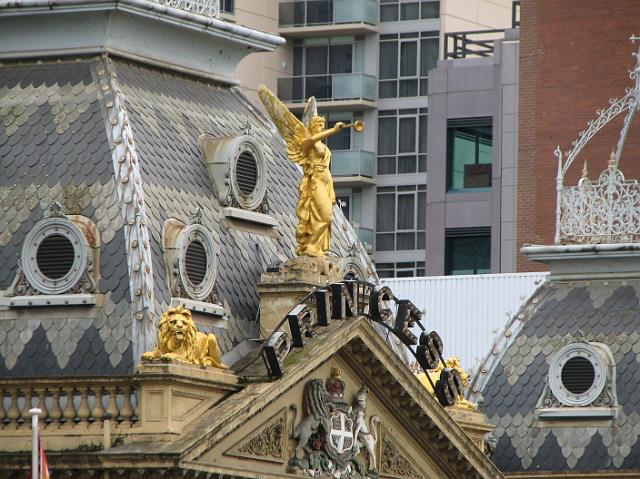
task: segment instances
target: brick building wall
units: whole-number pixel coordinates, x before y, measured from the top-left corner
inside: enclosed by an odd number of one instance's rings
[[[518,248],[525,244],[554,244],[555,225],[557,160],[553,153],[556,145],[560,145],[563,151],[569,150],[572,142],[596,115],[596,110],[607,108],[609,98],[624,96],[626,87],[632,86],[627,72],[636,64],[632,52],[637,51],[638,44],[632,45],[628,38],[634,33],[640,35],[640,11],[638,0],[522,0],[520,32],[520,66],[517,221]],[[573,164],[565,180],[565,184],[575,184],[580,176],[584,160],[588,160],[589,177],[594,180],[604,168],[611,152],[616,147],[624,115],[621,115],[606,126],[582,151]],[[640,178],[640,118],[634,122],[629,133],[619,166],[627,178]],[[532,271],[545,269],[542,265],[528,261],[524,255],[518,253],[517,271]]]

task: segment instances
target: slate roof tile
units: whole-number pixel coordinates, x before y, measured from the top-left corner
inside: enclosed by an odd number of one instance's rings
[[[588,470],[638,466],[634,456],[640,448],[637,444],[640,426],[635,430],[636,418],[640,418],[640,364],[638,360],[640,349],[640,319],[636,291],[640,289],[640,280],[612,281],[593,280],[588,283],[580,281],[568,286],[556,283],[547,283],[537,290],[532,299],[538,299],[537,305],[521,316],[524,323],[516,338],[501,352],[499,362],[481,388],[487,414],[497,426],[496,435],[501,445],[491,459],[505,471],[538,470]],[[609,346],[615,358],[617,396],[621,409],[617,419],[618,427],[611,427],[608,422],[601,427],[576,428],[570,425],[539,429],[533,426],[535,407],[543,391],[548,372],[548,363],[552,354],[568,340],[570,334],[578,329],[584,331],[586,340],[601,342]],[[536,453],[527,450],[530,445],[541,439],[541,430],[547,434]],[[525,419],[523,425],[518,427],[519,415]]]
[[[257,331],[256,314],[259,300],[255,288],[263,264],[256,260],[257,244],[270,253],[272,260],[293,255],[297,188],[302,173],[285,157],[282,140],[273,135],[271,124],[256,110],[250,108],[242,94],[211,82],[199,81],[115,60],[108,67],[117,72],[123,104],[127,109],[142,175],[148,221],[157,305],[167,305],[170,299],[161,247],[162,225],[171,216],[187,222],[198,205],[203,210],[205,227],[211,230],[218,250],[218,291],[233,313],[229,331],[220,333],[222,349],[229,350]],[[35,369],[24,361],[38,349],[46,351],[39,374],[117,374],[133,371],[133,357],[129,278],[121,206],[115,191],[113,164],[104,114],[107,110],[101,87],[91,74],[108,66],[104,60],[0,66],[0,105],[12,104],[11,109],[0,106],[0,207],[10,219],[0,235],[0,287],[7,288],[14,276],[23,238],[53,201],[68,200],[96,223],[101,237],[99,290],[106,295],[102,314],[84,319],[72,330],[70,320],[45,321],[28,329],[0,330],[5,344],[0,343],[0,375],[35,375]],[[280,221],[278,239],[239,230],[225,220],[197,145],[198,135],[204,131],[220,136],[241,134],[247,119],[257,140],[263,143],[268,165],[267,188],[271,214]],[[334,225],[333,250],[344,253],[350,243],[337,218]],[[110,89],[105,97],[113,97]]]

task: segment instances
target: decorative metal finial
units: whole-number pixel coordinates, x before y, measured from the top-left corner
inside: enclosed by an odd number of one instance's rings
[[[634,180],[626,180],[619,168],[619,163],[626,139],[636,112],[640,109],[640,47],[633,54],[636,61],[634,68],[628,75],[634,83],[622,98],[609,100],[609,108],[597,110],[597,118],[588,122],[586,130],[580,132],[571,150],[563,155],[559,147],[553,151],[558,159],[558,174],[556,180],[557,199],[555,243],[617,243],[633,241],[640,241],[640,219],[628,212],[637,210],[640,199],[640,183]],[[625,114],[624,120],[617,146],[612,152],[607,162],[607,167],[596,181],[588,181],[587,162],[584,163],[583,175],[576,186],[564,186],[563,181],[570,166],[587,143],[593,137],[612,120],[621,114]],[[629,38],[634,45],[640,38],[634,34]]]
[[[250,121],[248,120],[247,120],[243,128],[243,134],[246,135],[251,135],[252,133],[252,126]]]
[[[192,214],[191,220],[190,224],[202,224],[202,218],[203,216],[201,208],[198,207]]]
[[[585,340],[585,335],[583,331],[579,329],[571,333],[571,337],[574,343],[575,342],[584,342]]]
[[[587,160],[585,160],[583,166],[582,174],[582,178],[587,179],[588,177],[588,167]]]
[[[58,201],[54,201],[50,206],[48,210],[48,217],[51,218],[62,218],[66,217],[66,215],[62,206]]]

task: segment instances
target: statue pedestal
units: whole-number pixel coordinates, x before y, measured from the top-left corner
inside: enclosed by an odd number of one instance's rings
[[[261,274],[261,281],[257,286],[260,297],[260,339],[266,339],[274,330],[278,323],[284,319],[287,314],[299,301],[304,296],[315,289],[342,280],[342,274],[339,267],[339,258],[319,257],[304,257],[291,259],[284,263],[280,271]],[[288,325],[284,324],[282,330],[288,332]]]
[[[492,431],[495,427],[487,422],[485,415],[480,411],[462,406],[446,407],[445,409],[448,413],[465,432],[482,452],[486,454],[486,448],[484,438],[486,434]]]
[[[225,397],[241,389],[236,375],[231,371],[179,363],[171,363],[158,360],[138,364],[135,380],[139,385],[139,403],[140,425],[145,433],[181,433],[185,426]]]

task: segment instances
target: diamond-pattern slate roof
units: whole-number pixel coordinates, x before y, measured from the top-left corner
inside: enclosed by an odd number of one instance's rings
[[[283,144],[272,125],[239,91],[223,85],[112,59],[85,59],[0,65],[0,210],[0,289],[9,290],[16,273],[24,237],[55,200],[62,204],[65,213],[84,215],[96,223],[101,239],[99,292],[104,294],[103,306],[76,308],[65,317],[65,308],[51,308],[51,313],[41,311],[28,321],[23,311],[0,309],[0,376],[119,374],[133,372],[136,335],[125,239],[125,223],[115,181],[112,144],[109,134],[107,95],[99,79],[107,73],[116,85],[120,101],[126,108],[141,172],[153,273],[154,312],[157,319],[170,300],[161,241],[163,223],[172,216],[186,223],[197,208],[203,211],[203,225],[212,232],[218,252],[218,292],[232,315],[226,330],[216,330],[223,353],[229,351],[245,339],[257,336],[258,297],[255,286],[266,265],[280,262],[281,256],[293,257],[296,222],[295,207],[301,171],[286,158]],[[263,145],[268,166],[267,189],[271,215],[278,220],[277,235],[239,230],[224,218],[196,141],[204,131],[218,137],[241,135],[248,120],[254,137]],[[351,228],[343,228],[344,216],[335,208],[332,251],[345,256],[356,237]],[[39,350],[48,361],[33,361]],[[152,348],[153,344],[143,344],[138,349]]]
[[[605,469],[640,468],[640,316],[640,279],[593,279],[572,282],[547,281],[537,290],[507,327],[502,344],[496,345],[483,364],[473,386],[483,396],[487,418],[496,426],[494,434],[498,442],[492,461],[504,472],[531,471],[584,471]],[[582,331],[586,341],[603,343],[609,347],[615,359],[617,398],[620,407],[615,421],[591,421],[582,427],[573,421],[563,427],[561,419],[548,424],[535,418],[536,406],[544,390],[552,354],[569,342],[576,329]]]

